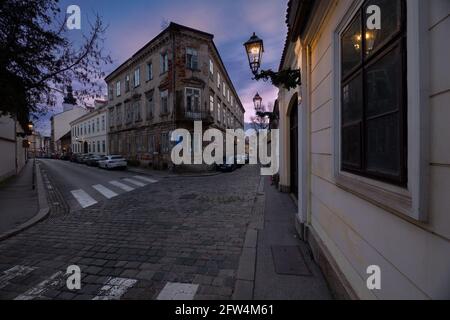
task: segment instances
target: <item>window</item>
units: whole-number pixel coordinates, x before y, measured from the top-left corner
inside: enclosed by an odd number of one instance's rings
[[[132,106],[130,102],[126,102],[128,103],[125,103],[126,121],[127,124],[131,123],[134,117],[133,116],[133,110]]]
[[[149,153],[154,153],[155,151],[155,136],[151,134],[150,136],[149,134],[148,143],[148,149]]]
[[[167,72],[168,72],[168,54],[167,52],[160,54],[160,66],[161,74]]]
[[[222,86],[223,96],[226,97],[226,86],[224,81]]]
[[[196,112],[200,111],[200,103],[201,105],[200,98],[200,89],[188,88],[185,89],[186,103],[186,110],[189,112]]]
[[[212,114],[214,111],[214,96],[212,95],[210,95],[210,113]]]
[[[209,63],[209,71],[212,76],[214,73],[214,65],[212,60],[210,58]]]
[[[110,85],[109,88],[109,93],[108,95],[110,100],[113,100],[113,94],[114,90],[112,85]]]
[[[116,95],[118,98],[121,94],[121,83],[122,82],[118,81],[116,83]]]
[[[149,81],[153,79],[153,67],[151,62],[150,62],[148,63],[147,64],[147,81]]]
[[[152,119],[154,115],[154,105],[153,92],[152,92],[146,96],[147,102],[147,119]]]
[[[103,115],[102,118],[102,130],[103,132],[106,128],[105,119],[105,115]]]
[[[119,126],[122,124],[122,106],[120,105],[116,107],[116,125]]]
[[[167,90],[160,92],[161,104],[161,114],[167,114],[169,113],[168,104],[168,90]]]
[[[161,148],[163,153],[165,153],[169,152],[169,138],[168,133],[162,133],[161,136]]]
[[[230,102],[230,92],[228,88],[227,91],[227,101]]]
[[[217,73],[217,87],[220,91],[221,78],[219,73]]]
[[[100,141],[97,141],[97,152],[100,153],[101,152],[100,145]]]
[[[140,84],[140,68],[137,68],[134,73],[134,87],[138,87]]]
[[[102,152],[105,153],[106,153],[106,143],[104,139],[102,142]]]
[[[197,70],[198,68],[198,53],[196,49],[190,48],[186,48],[186,67],[190,69]]]
[[[129,92],[130,90],[130,75],[126,75],[125,82],[125,92]]]
[[[231,96],[231,106],[234,107],[234,96]]]
[[[366,9],[369,3],[365,3],[341,35],[341,50],[342,54],[341,69],[341,169],[355,174],[403,186],[407,185],[406,114],[406,61],[404,13],[405,2],[401,0],[379,0],[374,2],[380,6],[382,12],[390,13],[383,16],[383,28],[379,30],[369,30],[365,21],[367,21]]]
[[[141,108],[140,101],[136,101],[133,105],[135,111],[134,112],[134,116],[135,116],[134,120],[136,121],[140,121],[142,120],[141,113]]]
[[[220,101],[218,101],[217,108],[217,118],[218,122],[221,122],[221,105]]]

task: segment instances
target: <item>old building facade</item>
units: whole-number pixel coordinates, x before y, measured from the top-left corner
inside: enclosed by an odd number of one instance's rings
[[[300,233],[310,244],[316,260],[321,266],[337,297],[368,299],[450,299],[450,201],[447,193],[450,188],[450,155],[448,151],[450,87],[450,44],[442,40],[450,31],[450,2],[446,0],[425,1],[415,0],[366,0],[312,1],[290,0],[287,18],[289,31],[280,69],[294,68],[301,70],[302,86],[290,91],[280,88],[279,96],[280,154],[280,190],[294,193],[298,199],[297,227]],[[381,14],[381,29],[368,29],[369,6],[379,6]],[[373,266],[380,268],[381,288],[368,287],[367,281]]]
[[[143,165],[161,169],[171,166],[170,153],[172,144],[170,137],[172,131],[181,127],[193,131],[194,121],[202,121],[204,130],[210,128],[226,129],[228,128],[244,128],[244,109],[213,40],[213,35],[177,24],[171,23],[168,27],[109,75],[106,79],[109,97],[108,105],[109,145],[111,153],[124,155],[131,160],[137,160]]]

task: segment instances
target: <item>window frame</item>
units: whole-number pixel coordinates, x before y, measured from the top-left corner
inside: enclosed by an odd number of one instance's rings
[[[408,71],[406,84],[407,88],[407,134],[406,138],[408,152],[407,156],[408,178],[407,187],[402,187],[370,178],[357,175],[341,170],[341,35],[350,23],[363,4],[366,0],[355,0],[349,4],[334,31],[331,49],[333,53],[333,104],[332,113],[333,125],[331,139],[333,147],[333,180],[337,186],[391,213],[411,222],[427,222],[429,209],[428,207],[429,199],[428,189],[430,156],[429,149],[430,125],[429,120],[429,82],[430,76],[429,53],[429,7],[426,1],[416,0],[408,0],[406,7],[406,67]]]
[[[136,88],[140,86],[140,67],[137,67],[134,71],[134,88]]]
[[[193,113],[202,111],[201,110],[201,93],[202,93],[200,88],[189,87],[185,87],[184,93],[185,97],[184,101],[185,103],[185,111],[188,112],[193,112]],[[194,92],[197,92],[198,94],[198,108],[197,110],[193,109],[192,110],[188,110],[188,102],[187,104],[188,98],[188,90],[192,90],[192,93],[194,94],[194,98],[195,96]]]
[[[361,118],[359,126],[360,130],[360,164],[357,166],[344,162],[343,155],[343,148],[341,151],[341,170],[359,175],[363,177],[374,179],[403,187],[407,187],[407,159],[406,161],[407,148],[405,138],[406,134],[407,96],[407,86],[404,86],[407,80],[406,63],[407,59],[406,52],[406,14],[404,6],[405,0],[398,0],[399,5],[400,23],[390,36],[382,42],[374,52],[367,56],[365,54],[366,42],[363,36],[362,40],[359,63],[345,73],[341,72],[341,122],[340,126],[342,131],[346,128],[357,124],[343,124],[343,114],[342,110],[344,103],[344,98],[342,94],[342,90],[353,81],[357,78],[361,76],[362,94],[362,103]],[[399,117],[398,121],[399,127],[399,142],[398,146],[399,158],[399,174],[396,176],[373,171],[368,168],[368,122],[371,120],[366,116],[367,108],[367,97],[368,91],[367,70],[385,57],[394,52],[399,49],[401,57],[401,73],[402,81],[399,88],[401,93],[399,97],[398,106],[395,112],[388,112],[386,116],[396,113]],[[361,23],[360,35],[364,34],[365,28],[364,24],[365,18],[364,8],[368,1],[364,1],[358,10],[340,35],[341,63],[340,70],[343,70],[343,35],[348,31],[355,21],[359,20]],[[377,115],[377,118],[382,118],[383,115]],[[343,142],[341,137],[341,147],[342,149]]]
[[[121,95],[121,81],[119,80],[117,81],[116,82],[116,97],[120,97]]]
[[[199,70],[199,61],[198,50],[194,48],[190,47],[186,47],[185,60],[186,58],[186,67],[191,70]]]

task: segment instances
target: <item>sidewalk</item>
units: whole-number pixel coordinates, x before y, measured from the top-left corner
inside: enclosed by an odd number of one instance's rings
[[[333,299],[325,280],[319,268],[311,258],[308,246],[298,238],[294,224],[295,214],[297,209],[293,201],[288,194],[278,192],[275,187],[270,185],[269,177],[263,177],[260,184],[253,214],[253,219],[248,229],[237,277],[234,299],[257,300],[324,300]]]
[[[33,160],[29,160],[28,162],[19,174],[4,183],[0,185],[0,234],[15,228],[33,217],[39,211],[37,189],[32,190],[32,182]]]
[[[31,226],[45,218],[49,211],[39,167],[37,164],[36,169],[36,173],[35,190],[32,189],[33,160],[30,160],[18,175],[0,184],[0,241],[9,237]]]

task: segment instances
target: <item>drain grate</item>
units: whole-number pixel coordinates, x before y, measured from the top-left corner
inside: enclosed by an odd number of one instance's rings
[[[271,246],[272,254],[275,267],[275,271],[277,274],[284,275],[307,276],[313,276],[307,265],[303,255],[299,247],[297,246]]]

